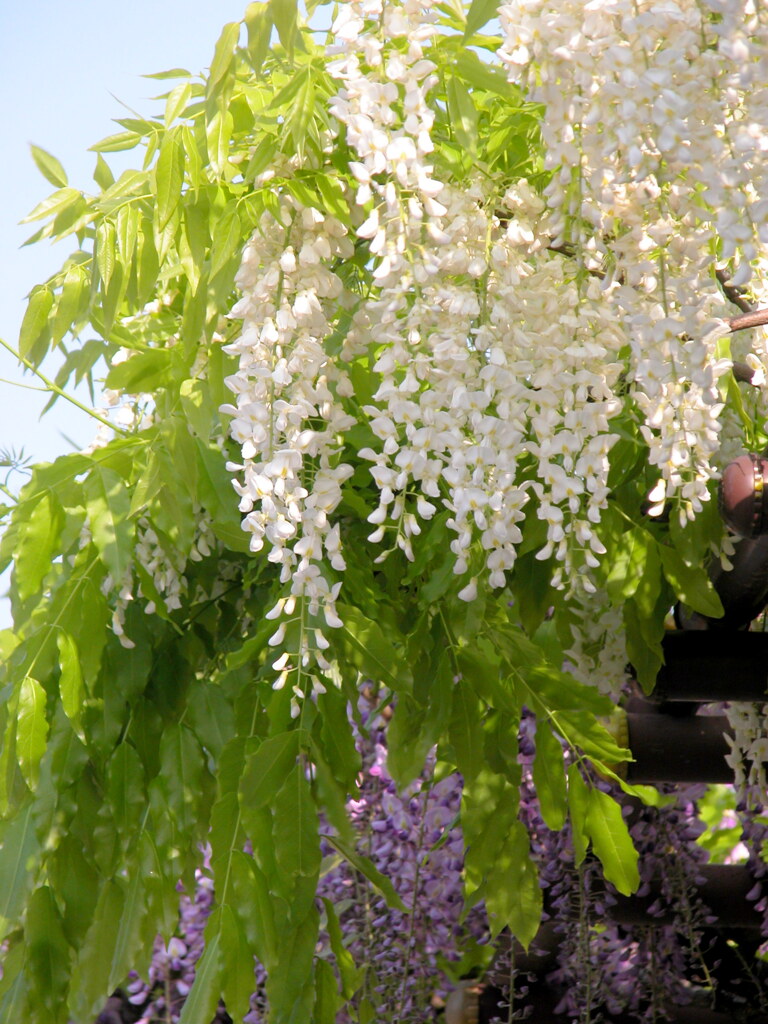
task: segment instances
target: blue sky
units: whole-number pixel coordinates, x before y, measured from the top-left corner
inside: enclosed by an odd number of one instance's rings
[[[197,73],[208,66],[222,25],[242,18],[248,0],[132,0],[128,3],[107,0],[35,1],[0,0],[0,96],[5,111],[0,171],[0,336],[15,346],[24,309],[24,295],[61,265],[69,251],[68,242],[19,248],[37,225],[18,226],[20,219],[53,190],[34,165],[29,150],[30,142],[54,154],[63,165],[73,186],[88,191],[96,189],[92,179],[96,156],[87,147],[117,130],[112,119],[128,115],[120,101],[145,116],[159,107],[150,98],[162,91],[163,84],[140,76],[178,66]],[[49,461],[72,447],[62,435],[67,434],[79,447],[88,443],[95,430],[89,418],[61,401],[40,421],[39,416],[48,396],[4,382],[0,380],[0,448],[22,448],[37,461]],[[4,351],[0,355],[0,378],[35,385],[33,377],[23,374]],[[133,160],[136,153],[108,155]]]

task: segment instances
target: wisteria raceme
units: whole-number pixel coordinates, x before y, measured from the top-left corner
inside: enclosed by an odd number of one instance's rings
[[[349,257],[353,249],[340,222],[288,198],[283,199],[280,221],[270,216],[249,242],[236,280],[244,295],[230,315],[244,320],[242,335],[225,349],[239,358],[239,370],[226,381],[237,397],[236,404],[222,407],[233,417],[230,434],[241,445],[242,463],[228,466],[243,476],[235,484],[253,552],[269,544],[269,559],[278,564],[285,593],[267,617],[282,618],[270,643],[282,644],[289,631],[286,649],[276,662],[277,687],[284,686],[293,672],[297,681],[292,683],[295,699],[305,695],[304,673],[313,680],[307,687],[323,688],[312,666],[329,667],[321,652],[328,644],[322,630],[340,625],[334,606],[340,584],[332,581],[324,563],[335,573],[344,569],[338,529],[330,519],[352,468],[337,459],[338,435],[355,422],[338,403],[338,393],[349,389],[346,375],[329,360],[322,343],[329,330],[327,306],[341,297],[342,281],[326,266],[334,256]]]
[[[691,0],[669,2],[551,3],[546,0],[516,0],[499,8],[506,41],[500,53],[513,80],[529,84],[531,96],[547,105],[542,127],[547,164],[554,172],[547,193],[553,235],[574,247],[586,264],[618,283],[612,300],[631,341],[633,393],[646,421],[643,428],[652,464],[659,467],[667,496],[679,495],[681,515],[691,518],[708,498],[707,481],[716,470],[721,403],[716,385],[729,363],[717,357],[723,301],[714,274],[715,251],[737,287],[763,271],[757,247],[768,235],[768,209],[758,186],[766,174],[766,90],[751,88],[768,41],[765,12],[751,2],[699,4]],[[764,286],[760,277],[752,284],[758,296]]]

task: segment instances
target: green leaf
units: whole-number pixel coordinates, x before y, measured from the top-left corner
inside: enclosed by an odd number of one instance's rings
[[[248,53],[254,71],[259,72],[269,50],[270,37],[273,25],[271,4],[266,4],[260,0],[249,3],[244,15],[248,36]]]
[[[28,305],[23,318],[20,330],[18,347],[20,355],[24,358],[29,358],[36,344],[47,332],[49,315],[53,306],[54,298],[52,291],[47,286],[36,286],[31,293]]]
[[[46,715],[46,694],[39,682],[28,675],[22,682],[19,699],[17,726],[17,752],[20,766],[26,780],[32,789],[36,785],[40,761],[45,751],[48,732],[48,725]]]
[[[310,877],[318,873],[321,857],[318,840],[318,826],[317,813],[303,766],[297,763],[288,774],[282,787],[275,796],[274,821],[274,840],[276,857],[280,873],[287,876],[301,876]]]
[[[337,1011],[341,1005],[342,1001],[339,995],[338,986],[335,973],[331,964],[327,961],[317,959],[315,963],[315,1000],[313,1012],[313,1021],[317,1024],[336,1024],[337,1018]]]
[[[183,183],[185,155],[182,138],[177,128],[166,133],[160,148],[155,172],[157,196],[156,203],[156,221],[157,229],[160,233],[165,229],[179,205]]]
[[[515,821],[497,858],[487,878],[485,899],[492,936],[497,936],[507,926],[526,950],[539,929],[543,905],[542,891],[539,885],[537,868],[531,853],[528,832],[521,822]]]
[[[134,148],[140,141],[143,136],[139,133],[131,131],[126,131],[107,136],[98,143],[90,147],[90,151],[94,151],[98,153],[121,151]]]
[[[30,148],[33,159],[38,169],[45,178],[52,184],[58,188],[67,186],[68,182],[67,176],[65,171],[59,160],[43,149],[31,143]]]
[[[62,212],[79,201],[82,197],[82,192],[70,187],[65,187],[59,189],[33,208],[33,209],[26,217],[22,219],[21,223],[29,223],[47,217],[51,217]]]
[[[0,941],[6,937],[21,911],[27,892],[34,882],[37,862],[41,848],[36,832],[34,803],[30,800],[13,819],[0,824]]]
[[[211,258],[210,279],[214,278],[229,262],[235,254],[239,254],[242,244],[242,229],[240,219],[235,205],[228,205],[217,220],[214,230],[211,251]]]
[[[351,999],[362,983],[364,971],[356,966],[353,956],[344,945],[342,931],[335,908],[328,898],[322,898],[326,913],[326,926],[332,951],[338,968],[342,986],[342,993],[346,999]]]
[[[133,834],[146,808],[146,794],[144,786],[144,770],[140,759],[135,749],[127,741],[119,743],[107,766],[107,794],[114,824],[119,833],[127,838]]]
[[[389,907],[407,914],[407,909],[388,878],[379,872],[369,858],[358,853],[337,836],[325,834],[320,836],[341,853],[350,864],[366,878],[383,897]]]
[[[208,124],[206,132],[208,155],[212,171],[219,177],[224,177],[228,164],[230,142],[234,126],[233,118],[228,109],[224,111],[218,109]]]
[[[281,905],[270,891],[265,874],[252,857],[239,850],[232,850],[228,873],[231,889],[230,903],[234,906],[248,937],[249,942],[261,963],[270,970],[276,959],[278,943],[275,914],[280,912]],[[216,878],[221,877],[215,863]]]
[[[619,605],[635,594],[649,559],[649,547],[656,547],[656,542],[648,532],[638,527],[632,527],[624,532],[609,549],[611,553],[606,584],[606,589],[613,605]]]
[[[474,780],[484,763],[484,737],[482,726],[480,702],[471,685],[471,681],[463,679],[453,689],[452,712],[449,727],[449,738],[456,754],[456,766],[466,780]]]
[[[84,482],[84,497],[93,541],[104,563],[109,570],[115,583],[121,585],[127,574],[133,557],[133,531],[128,519],[130,508],[130,496],[120,476],[112,470],[100,465],[95,465]]]
[[[298,754],[300,734],[298,730],[292,730],[264,740],[256,751],[247,758],[239,789],[241,803],[245,809],[257,809],[268,805],[273,802],[285,779],[293,768]]]
[[[220,90],[222,81],[229,73],[234,61],[235,51],[238,42],[240,31],[240,22],[232,22],[226,24],[223,28],[216,45],[207,80],[206,90],[209,97],[215,96]]]
[[[115,879],[105,879],[101,887],[90,927],[78,954],[72,977],[71,990],[73,996],[72,1017],[77,1020],[91,1019],[99,1012],[110,993],[107,984],[117,935],[116,924],[120,920],[124,902],[123,886]]]
[[[562,746],[546,722],[537,720],[535,744],[536,751],[533,769],[533,781],[542,817],[549,828],[556,831],[563,827],[566,815],[566,788]]]
[[[169,94],[166,101],[164,116],[164,121],[167,128],[183,113],[190,99],[192,86],[190,81],[186,81],[177,85]]]
[[[447,98],[451,129],[458,144],[469,154],[476,153],[478,144],[478,115],[471,94],[461,80],[452,76],[447,83]]]
[[[138,236],[139,215],[135,206],[126,204],[119,208],[116,219],[116,241],[120,259],[124,267],[129,268],[133,260]]]
[[[395,648],[389,640],[379,624],[369,619],[353,606],[339,602],[337,607],[339,616],[344,624],[340,632],[339,640],[343,646],[347,659],[359,669],[364,676],[386,682],[399,692],[410,688],[411,678],[410,670],[405,663],[404,652]]]
[[[351,792],[355,790],[358,775],[361,769],[361,758],[357,749],[347,713],[347,700],[334,688],[329,688],[327,692],[318,697],[318,707],[321,717],[321,736],[323,753],[334,776],[344,788]]]
[[[93,176],[94,180],[104,192],[114,184],[114,177],[109,166],[99,152]]]
[[[107,387],[125,391],[129,393],[137,393],[141,391],[151,391],[168,382],[172,363],[172,353],[166,349],[148,349],[134,354],[126,360],[110,368],[105,381]]]
[[[68,718],[78,727],[85,691],[77,645],[73,637],[64,630],[58,630],[57,635],[57,644],[59,651],[60,674],[59,687],[63,709]]]
[[[686,564],[680,554],[672,548],[661,544],[659,551],[665,576],[672,586],[679,599],[696,611],[716,618],[723,616],[723,606],[704,568],[700,566],[692,567]]]
[[[250,998],[254,988],[253,953],[248,942],[242,922],[230,905],[221,906],[221,951],[225,967],[222,973],[221,983],[223,1000],[234,1020],[242,1020],[243,1016],[248,1013]]]
[[[472,0],[467,16],[464,38],[466,41],[472,36],[490,20],[497,16],[498,4],[497,0]]]
[[[114,222],[106,220],[100,223],[96,232],[96,261],[104,292],[107,291],[115,267],[116,247],[116,236]]]
[[[297,0],[271,0],[270,9],[280,40],[288,55],[290,60],[293,56],[294,44],[297,28]]]
[[[574,852],[575,866],[579,867],[583,862],[588,848],[588,837],[586,821],[589,804],[589,790],[582,776],[577,764],[570,764],[568,771],[568,803]]]
[[[144,923],[153,907],[148,891],[152,880],[149,867],[152,861],[151,841],[146,833],[142,832],[138,839],[134,839],[134,854],[132,858],[131,871],[132,875],[125,889],[125,896],[120,917],[116,924],[116,935],[109,974],[108,989],[111,991],[124,980],[142,952],[145,941]]]
[[[25,940],[27,947],[29,970],[33,987],[32,992],[36,1004],[46,1006],[56,1019],[60,1019],[70,976],[70,948],[64,935],[62,919],[51,888],[46,885],[35,890],[27,905],[25,928]]]
[[[463,80],[475,90],[490,92],[509,100],[512,90],[511,86],[502,70],[483,61],[473,50],[465,48],[459,53],[451,55],[451,67]]]
[[[638,855],[630,836],[620,805],[606,793],[596,788],[591,788],[589,792],[585,825],[594,850],[602,864],[606,878],[624,895],[631,895],[639,887]]]
[[[626,642],[627,656],[641,686],[646,694],[653,690],[659,670],[664,662],[661,640],[663,633],[663,622],[659,629],[660,634],[654,643],[649,641],[645,619],[631,598],[623,607],[623,617],[626,634]]]
[[[24,601],[39,593],[44,579],[51,569],[65,521],[63,510],[58,502],[51,493],[47,491],[31,509],[27,508],[18,523],[18,536],[15,553],[15,581],[20,599]]]
[[[81,311],[83,298],[87,299],[85,287],[86,282],[83,270],[78,265],[73,265],[67,270],[62,289],[57,301],[56,310],[51,327],[52,343],[58,345],[66,333],[71,327]]]
[[[222,920],[223,908],[217,907],[213,912],[206,925],[204,951],[196,966],[195,979],[182,1009],[179,1024],[200,1024],[211,1021],[215,1015],[221,994],[225,965],[222,949]]]

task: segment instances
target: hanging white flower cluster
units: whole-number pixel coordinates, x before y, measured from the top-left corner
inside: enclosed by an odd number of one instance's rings
[[[725,307],[714,276],[717,242],[735,286],[750,281],[757,241],[768,242],[768,205],[766,201],[768,93],[758,81],[768,50],[767,18],[751,0],[700,3],[695,0],[612,0],[600,4],[573,0],[511,0],[498,10],[506,39],[501,54],[512,80],[528,86],[531,98],[547,105],[542,124],[547,164],[554,174],[547,192],[552,234],[617,285],[610,296],[631,343],[633,392],[645,420],[643,431],[652,463],[659,468],[667,496],[678,495],[682,518],[692,518],[708,497],[707,482],[715,472],[721,404],[716,383],[730,364],[716,356],[716,342],[724,330],[716,319]]]
[[[189,551],[184,553],[161,540],[146,518],[142,517],[137,521],[136,542],[133,549],[134,559],[122,580],[115,580],[108,572],[104,578],[101,588],[105,596],[117,590],[112,618],[112,630],[124,648],[131,649],[136,645],[125,632],[125,617],[128,606],[134,600],[144,600],[145,614],[154,614],[160,601],[165,614],[182,607],[182,598],[187,589],[186,569],[188,561],[200,561],[221,548],[202,509],[196,506],[193,513],[197,528],[197,533]],[[86,530],[83,536],[88,539],[90,532]]]
[[[351,167],[360,184],[356,198],[366,215],[356,234],[371,241],[378,292],[361,307],[343,355],[349,358],[371,347],[379,355],[373,369],[382,376],[373,404],[363,409],[382,447],[364,449],[380,492],[380,505],[369,518],[376,528],[369,539],[380,542],[390,530],[397,545],[412,559],[412,539],[442,502],[451,512],[456,573],[472,575],[459,596],[473,598],[478,565],[469,564],[471,538],[479,531],[490,585],[502,587],[514,562],[529,491],[539,498],[539,515],[547,524],[547,542],[540,557],[557,556],[555,586],[590,584],[588,572],[604,549],[594,530],[607,497],[608,452],[616,439],[607,422],[621,407],[612,390],[622,368],[615,357],[624,339],[615,315],[597,285],[569,280],[561,256],[548,254],[539,227],[544,204],[524,182],[501,196],[493,183],[456,190],[436,182],[427,155],[432,151],[429,91],[436,83],[422,43],[432,35],[430,4],[352,3],[344,6],[333,28],[344,54],[330,69],[344,84],[330,106],[361,160]]]
[[[768,790],[768,738],[765,727],[767,706],[741,702],[731,702],[726,707],[726,712],[733,735],[726,735],[731,751],[726,757],[727,762],[734,772],[734,780],[739,800],[751,807],[764,805],[765,795]]]
[[[339,625],[335,605],[344,564],[339,531],[332,518],[351,467],[338,463],[341,434],[363,416],[376,440],[358,453],[370,463],[379,503],[368,515],[379,562],[397,547],[412,560],[425,522],[440,514],[446,521],[462,599],[474,598],[480,577],[501,588],[515,563],[530,505],[543,525],[537,556],[554,562],[553,584],[574,596],[574,624],[585,593],[600,603],[601,524],[619,413],[636,417],[660,481],[653,492],[660,508],[673,496],[682,522],[700,512],[719,462],[720,378],[732,365],[719,355],[726,305],[715,270],[760,294],[768,207],[759,196],[768,193],[768,92],[758,72],[768,59],[768,17],[748,0],[737,0],[738,16],[721,0],[511,0],[498,9],[506,40],[499,54],[513,80],[547,108],[541,127],[550,182],[542,199],[527,182],[505,183],[488,174],[456,188],[436,168],[433,134],[438,83],[429,50],[437,30],[434,0],[352,0],[340,6],[331,30],[329,74],[340,84],[328,107],[353,155],[348,165],[355,190],[351,229],[275,190],[281,213],[267,218],[246,249],[237,282],[244,293],[233,314],[245,321],[242,336],[228,349],[239,357],[239,371],[227,381],[238,401],[227,408],[243,459],[232,467],[252,547],[280,565],[284,593],[270,615],[283,618],[270,641],[285,651],[275,662],[279,687],[313,663],[325,671],[323,627]],[[618,679],[623,654],[617,612],[575,628],[571,655],[585,679],[594,668],[595,638],[612,635],[604,674]],[[330,263],[350,256],[361,240],[370,254],[370,289],[352,305]],[[369,358],[377,387],[351,418],[344,410],[356,396],[343,365]],[[333,303],[353,312],[339,356],[330,357],[324,343],[338,323]]]
[[[270,643],[282,645],[292,623],[296,625],[294,644],[274,663],[279,675],[276,687],[282,687],[295,670],[301,676],[315,663],[328,668],[321,651],[329,646],[322,629],[341,625],[334,605],[341,584],[332,581],[325,562],[335,571],[343,570],[339,531],[330,518],[341,498],[341,486],[352,470],[338,461],[339,435],[356,421],[342,410],[337,391],[350,391],[346,374],[332,363],[321,343],[329,332],[329,305],[338,301],[343,289],[340,279],[327,267],[332,258],[350,258],[354,249],[341,222],[282,195],[279,219],[268,214],[247,246],[236,281],[244,295],[230,315],[243,320],[243,334],[224,350],[239,357],[239,370],[225,381],[237,397],[236,404],[221,408],[232,417],[230,434],[241,445],[242,462],[227,467],[242,476],[234,482],[253,552],[267,544],[271,561],[279,564],[286,592],[266,617],[282,619]],[[304,683],[293,683],[296,697],[304,695]],[[315,689],[323,688],[317,677],[312,677]]]

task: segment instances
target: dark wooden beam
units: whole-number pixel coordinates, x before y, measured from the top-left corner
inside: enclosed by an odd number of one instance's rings
[[[662,641],[665,663],[659,672],[652,696],[656,699],[666,701],[716,702],[729,700],[759,702],[768,701],[768,633],[746,631],[730,633],[719,632],[715,630],[682,630],[667,632]]]

